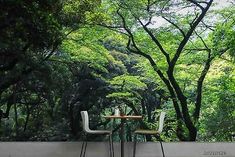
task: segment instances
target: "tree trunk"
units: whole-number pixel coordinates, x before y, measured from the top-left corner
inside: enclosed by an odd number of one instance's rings
[[[15,102],[14,107],[14,114],[15,118],[14,116],[15,120],[15,126],[16,140],[18,137],[18,126],[19,128],[18,123],[18,119],[17,106]]]
[[[73,135],[77,135],[75,134],[77,133],[74,125],[74,121],[75,121],[73,112],[74,106],[73,104],[70,104],[69,110],[69,114],[70,124],[71,132]]]
[[[26,108],[27,112],[26,120],[24,126],[24,130],[23,131],[25,132],[27,128],[28,123],[30,115],[30,113],[29,104],[26,104]]]

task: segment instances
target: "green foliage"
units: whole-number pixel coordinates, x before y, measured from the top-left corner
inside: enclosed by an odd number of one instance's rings
[[[0,125],[3,135],[2,139],[8,138],[12,140],[50,140],[42,136],[52,136],[56,134],[57,130],[53,131],[56,127],[58,130],[57,124],[53,120],[62,121],[63,115],[61,103],[68,89],[71,85],[74,79],[71,71],[70,62],[71,60],[69,55],[57,50],[62,40],[68,32],[65,31],[84,22],[85,12],[93,9],[97,4],[86,1],[79,1],[78,7],[71,7],[74,1],[60,1],[54,0],[45,2],[43,1],[30,2],[22,0],[18,1],[1,1],[0,4],[1,13],[0,18],[1,22],[0,27],[1,28],[0,35],[0,105]],[[82,11],[76,10],[79,14],[74,15],[74,9],[82,9]],[[3,123],[3,118],[10,118],[10,120]],[[44,128],[49,129],[48,132],[43,133]],[[69,18],[76,16],[79,20]],[[67,129],[65,134],[69,133],[69,129]],[[63,124],[67,124],[67,120]],[[16,109],[13,109],[14,104]],[[7,131],[8,128],[12,131]]]
[[[170,93],[156,71],[161,70],[165,78],[169,80],[168,70],[169,66],[165,56],[161,53],[161,49],[146,32],[138,21],[137,17],[145,23],[153,16],[154,21],[148,25],[149,30],[155,35],[164,49],[169,55],[169,59],[173,58],[183,37],[182,31],[185,32],[193,26],[189,24],[202,10],[195,8],[194,13],[184,8],[190,3],[183,0],[181,4],[175,1],[155,0],[139,0],[135,1],[125,0],[105,1],[95,0],[67,0],[34,1],[18,0],[16,1],[0,1],[0,64],[0,141],[27,140],[54,141],[79,140],[82,132],[80,111],[87,110],[91,116],[91,129],[108,129],[113,126],[114,130],[118,130],[119,125],[114,126],[109,120],[102,119],[102,115],[112,115],[114,106],[120,106],[128,114],[139,114],[145,117],[140,123],[140,128],[156,129],[159,112],[163,110],[167,112],[162,138],[166,141],[178,141],[177,132],[187,137],[189,133],[184,120],[176,120],[175,111]],[[174,68],[174,77],[187,100],[187,106],[189,110],[189,116],[193,115],[197,93],[197,82],[206,63],[211,56],[210,69],[203,84],[202,107],[199,122],[192,121],[199,131],[197,139],[201,141],[232,141],[234,136],[235,106],[235,99],[234,54],[235,50],[234,7],[230,7],[219,11],[208,12],[210,19],[204,19],[204,24],[200,23],[190,37],[190,41],[184,48]],[[134,41],[143,53],[151,56],[156,65],[151,66],[147,59],[131,53],[126,49],[128,38],[123,28],[123,21],[117,14],[118,9],[122,15],[128,28],[132,33]],[[127,141],[132,141],[132,132],[138,125],[130,120],[127,124],[125,135]],[[178,28],[171,24],[158,25],[161,16],[172,21]],[[118,131],[114,133],[114,140],[119,140]],[[156,141],[156,139],[147,137],[148,140]],[[187,10],[187,14],[181,13]],[[181,11],[176,10],[183,7]]]
[[[66,27],[70,27],[75,28],[79,27],[79,25],[85,23],[87,18],[86,19],[86,14],[90,12],[93,12],[96,8],[96,7],[100,5],[101,1],[99,0],[68,0],[63,2],[62,10],[62,14],[60,15],[61,19],[61,21]]]
[[[205,98],[204,101],[203,113],[201,124],[202,126],[200,127],[201,133],[200,137],[205,140],[217,141],[232,141],[233,136],[234,132],[234,121],[235,117],[234,112],[235,108],[234,103],[234,95],[235,91],[234,86],[235,81],[234,72],[234,68],[229,68],[231,65],[225,62],[219,67],[221,71],[222,70],[224,74],[220,74],[215,72],[214,76],[210,81],[211,83],[206,86]],[[213,70],[217,70],[219,69],[215,69]]]
[[[118,88],[127,89],[125,90],[131,91],[135,89],[136,90],[142,90],[146,89],[146,83],[145,85],[142,81],[141,83],[141,78],[138,76],[121,75],[119,76],[118,76],[114,78],[110,81],[110,84],[117,87]]]
[[[221,17],[219,18],[222,18],[222,22],[218,23],[216,26],[216,30],[214,31],[213,38],[214,50],[218,52],[216,53],[221,53],[219,52],[221,48],[228,49],[230,55],[234,58],[235,46],[234,48],[235,42],[235,32],[234,23],[235,17],[233,13],[235,11],[234,7],[230,7],[232,8],[227,8],[218,12],[218,13]]]
[[[109,82],[112,87],[114,91],[114,92],[107,95],[107,98],[112,98],[110,99],[115,100],[116,103],[120,104],[128,102],[128,101],[132,103],[134,101],[140,101],[141,99],[140,93],[137,92],[144,91],[147,87],[147,85],[143,82],[141,80],[139,76],[124,75],[120,75],[120,76],[115,77]]]

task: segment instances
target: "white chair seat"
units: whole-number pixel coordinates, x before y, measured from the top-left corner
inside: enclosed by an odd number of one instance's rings
[[[160,135],[163,129],[164,119],[166,114],[165,112],[161,112],[160,114],[159,121],[159,125],[158,130],[153,130],[139,129],[134,132],[135,136],[134,137],[133,155],[133,157],[135,157],[136,147],[137,139],[137,135],[157,135],[159,137],[160,141],[161,148],[163,156],[164,157],[165,157],[164,150],[163,151],[163,146],[162,144]]]
[[[101,135],[109,136],[109,140],[110,152],[110,157],[114,157],[113,141],[112,138],[112,131],[108,130],[93,130],[89,128],[89,119],[88,112],[86,111],[81,111],[82,123],[83,129],[86,134],[90,134]],[[86,153],[87,141],[83,141],[82,147],[80,155],[80,157],[85,157],[86,155]]]

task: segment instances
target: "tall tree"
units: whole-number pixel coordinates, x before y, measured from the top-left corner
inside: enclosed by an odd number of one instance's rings
[[[127,36],[127,49],[131,52],[142,56],[147,59],[168,90],[174,107],[178,124],[177,133],[179,139],[192,141],[196,140],[198,120],[199,120],[202,101],[202,95],[203,83],[208,72],[212,61],[217,56],[222,54],[230,48],[228,47],[215,51],[204,41],[206,36],[201,34],[208,33],[209,29],[203,21],[207,13],[213,2],[213,0],[197,1],[193,0],[181,1],[176,1],[170,0],[166,1],[160,0],[155,1],[151,0],[133,1],[117,0],[111,2],[104,1],[110,4],[108,8],[101,8],[108,14],[112,15],[112,19],[109,19],[108,22],[101,22],[100,25],[119,32]],[[190,101],[188,95],[184,92],[184,88],[178,78],[177,74],[179,69],[177,66],[180,65],[181,59],[183,54],[187,54],[188,51],[203,52],[204,57],[196,83],[195,97],[194,101]],[[166,27],[164,28],[158,25],[160,20],[164,20]],[[202,43],[193,48],[193,46],[196,40]],[[190,111],[189,106],[193,103],[194,105],[192,112]],[[170,37],[172,40],[168,41]]]

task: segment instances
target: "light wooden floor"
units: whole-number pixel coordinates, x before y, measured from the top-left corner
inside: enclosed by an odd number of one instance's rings
[[[79,157],[81,145],[81,142],[0,142],[0,157]],[[178,143],[163,143],[164,148],[166,157],[235,157],[235,143],[205,143],[183,142]],[[161,151],[159,143],[138,143],[137,146],[136,157],[162,157]],[[93,142],[88,144],[87,153],[87,157],[108,157],[108,143],[102,142]],[[125,143],[125,157],[132,157],[132,143]],[[115,157],[120,157],[120,146],[119,142],[114,144],[115,150]]]

